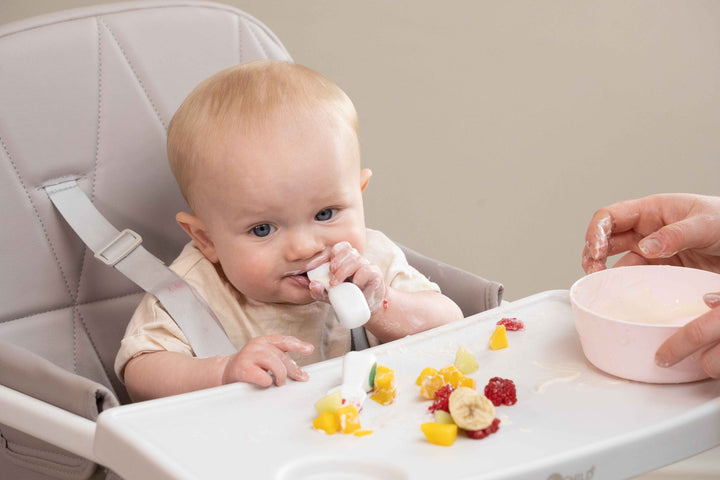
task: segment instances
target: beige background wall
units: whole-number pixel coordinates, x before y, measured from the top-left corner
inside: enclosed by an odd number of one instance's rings
[[[389,234],[394,239],[428,255],[504,283],[509,301],[548,289],[568,288],[582,273],[579,264],[586,224],[595,209],[614,201],[668,190],[720,194],[720,1],[651,2],[550,0],[537,1],[321,0],[225,0],[262,20],[279,36],[297,62],[308,65],[331,78],[348,92],[359,110],[364,161],[375,173],[366,197],[368,224]],[[0,23],[57,10],[101,3],[97,0],[1,0]]]

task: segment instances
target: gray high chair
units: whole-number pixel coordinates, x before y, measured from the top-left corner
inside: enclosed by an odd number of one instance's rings
[[[165,138],[168,121],[187,93],[204,78],[233,64],[263,58],[292,60],[282,43],[262,23],[235,8],[203,1],[166,0],[114,4],[62,12],[0,26],[0,194],[2,200],[0,326],[0,479],[71,479],[112,477],[93,453],[94,422],[103,410],[130,402],[126,391],[113,372],[114,359],[127,322],[145,291],[118,271],[126,255],[149,251],[168,264],[188,239],[174,223],[174,213],[187,208],[166,163]],[[459,304],[466,316],[499,305],[502,286],[404,249],[411,263],[437,283]],[[74,209],[52,197],[61,185],[74,185],[83,208]],[[73,230],[91,237],[87,246]],[[110,222],[106,225],[93,206]]]

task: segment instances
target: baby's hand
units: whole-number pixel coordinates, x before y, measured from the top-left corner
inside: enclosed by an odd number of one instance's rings
[[[381,307],[386,295],[386,286],[383,274],[377,266],[372,264],[347,242],[341,242],[333,246],[330,253],[330,285],[334,286],[346,281],[351,281],[360,288],[367,301],[370,311],[375,312]]]
[[[306,355],[311,353],[314,349],[313,345],[291,336],[277,335],[255,337],[247,342],[240,351],[228,357],[228,360],[223,372],[222,383],[226,384],[238,382],[251,383],[266,387],[274,383],[279,386],[284,384],[288,377],[297,381],[307,381],[310,376],[303,370],[288,356],[286,352],[294,352]]]

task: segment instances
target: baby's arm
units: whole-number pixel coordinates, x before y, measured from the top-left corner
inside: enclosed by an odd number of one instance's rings
[[[233,355],[204,358],[191,357],[178,352],[164,351],[145,353],[131,359],[125,367],[124,374],[126,387],[133,401],[139,401],[168,396],[236,382],[251,383],[266,387],[274,384],[283,385],[288,377],[298,381],[307,381],[308,375],[285,352],[308,354],[314,350],[313,345],[290,336],[271,335],[252,338],[242,349]]]
[[[365,327],[382,342],[386,342],[419,332],[463,318],[460,308],[449,298],[437,292],[431,291],[405,292],[388,286],[379,267],[372,264],[347,242],[341,242],[333,247],[330,257],[331,285],[336,285],[349,278],[363,291],[372,315]],[[314,297],[320,298],[319,286],[311,285]]]

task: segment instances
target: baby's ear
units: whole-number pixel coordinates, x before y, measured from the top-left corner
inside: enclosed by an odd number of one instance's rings
[[[371,170],[366,168],[367,169],[362,169],[360,173],[361,187],[361,191],[364,192],[368,185],[371,177],[372,176],[372,172]]]
[[[176,221],[190,237],[206,258],[213,263],[217,263],[218,260],[214,244],[203,221],[196,216],[186,212],[179,212],[176,216]]]

